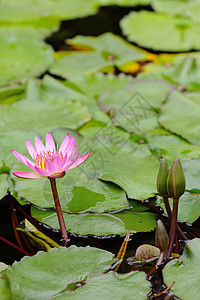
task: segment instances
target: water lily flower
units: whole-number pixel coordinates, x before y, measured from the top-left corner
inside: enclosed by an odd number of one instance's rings
[[[29,153],[34,161],[32,161],[14,150],[11,150],[17,159],[33,171],[27,172],[12,172],[15,176],[23,178],[28,178],[32,179],[46,177],[51,178],[55,178],[64,176],[66,171],[74,168],[83,163],[89,156],[90,152],[88,152],[80,157],[77,151],[77,144],[75,147],[75,138],[73,135],[70,139],[70,134],[67,134],[62,143],[61,146],[56,148],[53,138],[49,132],[46,134],[45,146],[42,142],[36,135],[35,140],[35,148],[32,144],[27,138],[26,145]]]

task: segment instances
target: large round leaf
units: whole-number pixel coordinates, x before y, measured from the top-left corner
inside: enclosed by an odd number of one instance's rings
[[[199,34],[200,36],[200,28],[199,24],[189,19],[179,16],[169,16],[164,14],[147,11],[142,11],[138,13],[132,12],[127,16],[124,17],[121,22],[121,26],[124,34],[127,35],[129,40],[134,42],[144,47],[162,51],[184,51],[193,49],[198,50],[200,49]],[[166,38],[167,36],[171,39]]]
[[[109,273],[90,278],[86,282],[86,284],[72,292],[65,292],[60,295],[55,297],[54,299],[62,300],[67,299],[72,300],[88,300],[89,298],[94,299],[111,299],[113,298],[117,300],[125,299],[130,300],[141,300],[145,299],[147,294],[149,291],[149,283],[145,279],[145,274],[141,272],[135,272],[124,276],[124,275],[117,276],[115,272],[109,272]]]
[[[40,33],[35,30],[31,28],[18,28],[12,27],[10,28],[0,28],[0,42],[1,46],[0,67],[1,71],[0,80],[0,85],[6,84],[10,82],[34,76],[39,75],[45,71],[49,68],[53,61],[53,51],[51,47],[47,45],[41,40]]]
[[[199,21],[200,7],[200,1],[198,0],[194,0],[192,1],[188,0],[184,1],[180,0],[164,0],[166,1],[160,0],[154,0],[153,2],[152,0],[153,7],[156,11],[163,12],[172,15],[182,15],[190,18],[198,22]]]
[[[190,300],[191,296],[195,299],[199,299],[200,289],[199,283],[200,277],[199,269],[200,267],[200,239],[194,239],[188,243],[185,247],[183,255],[179,260],[174,260],[167,264],[163,270],[164,280],[168,287],[174,280],[175,283],[171,290],[177,296],[182,299],[186,300]],[[186,286],[186,280],[187,282],[187,289]]]
[[[200,111],[200,106],[186,97],[187,96],[179,92],[175,91],[171,93],[166,103],[162,106],[159,120],[162,125],[167,129],[179,135],[186,139],[193,144],[200,145],[200,137],[199,133],[200,129],[199,119]]]
[[[192,223],[199,218],[200,214],[200,208],[199,204],[200,200],[200,194],[190,193],[186,192],[183,196],[181,196],[179,203],[178,216],[178,220],[185,222],[189,222]],[[165,206],[161,197],[159,200],[157,200],[157,204],[158,202],[164,210],[166,212]],[[172,209],[173,206],[173,200],[171,199],[169,199],[169,202]]]
[[[117,89],[107,93],[103,94],[99,99],[99,104],[103,111],[110,114],[113,121],[115,125],[122,127],[125,131],[133,132],[138,134],[142,134],[151,130],[158,126],[157,121],[158,114],[157,113],[163,102],[166,98],[169,91],[170,91],[170,87],[165,81],[159,80],[136,80],[126,85],[123,89]]]
[[[78,247],[72,246],[69,248],[63,248],[61,247],[52,249],[49,253],[43,252],[38,252],[34,257],[24,257],[20,262],[16,262],[5,272],[8,278],[11,292],[11,299],[22,300],[49,299],[53,296],[65,289],[66,289],[69,284],[82,281],[89,276],[101,273],[108,269],[112,262],[114,256],[109,252],[95,248],[87,247]]]
[[[126,234],[128,229],[129,230],[134,233],[137,232],[145,232],[150,231],[155,229],[156,225],[156,219],[157,215],[148,212],[136,213],[129,211],[123,211],[116,214],[110,214],[106,213],[102,214],[93,214],[89,213],[83,214],[70,214],[64,213],[64,218],[67,230],[72,233],[84,235],[106,236],[115,234],[119,235]],[[38,220],[38,221],[42,222],[55,229],[60,229],[57,216],[55,210],[42,210],[32,207],[31,212],[32,216]]]

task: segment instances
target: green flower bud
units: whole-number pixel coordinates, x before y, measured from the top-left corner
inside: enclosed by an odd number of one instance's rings
[[[169,168],[165,159],[166,158],[161,158],[160,162],[160,166],[157,178],[157,189],[158,193],[162,196],[166,196],[168,195],[167,186],[167,179],[169,171]]]
[[[162,252],[166,251],[167,248],[169,243],[169,239],[165,228],[161,220],[160,219],[157,221],[157,225],[155,235],[155,243],[156,245],[160,250]]]
[[[186,186],[185,178],[181,164],[180,160],[181,159],[177,158],[176,159],[173,163],[169,172],[167,180],[167,185],[168,195],[169,193],[171,197],[175,198],[179,198],[185,191],[185,184]]]

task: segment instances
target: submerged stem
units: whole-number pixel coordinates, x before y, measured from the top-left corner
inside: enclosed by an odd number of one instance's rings
[[[56,181],[55,178],[49,178],[51,185],[53,195],[54,199],[54,201],[57,213],[59,223],[63,240],[64,244],[64,246],[67,246],[69,241],[69,240],[65,224],[62,211],[61,208],[59,199],[56,185]]]
[[[168,257],[170,256],[173,248],[175,237],[177,225],[178,208],[178,206],[179,198],[173,198],[173,211],[171,219],[170,233],[169,236],[169,246],[167,250],[166,255]]]

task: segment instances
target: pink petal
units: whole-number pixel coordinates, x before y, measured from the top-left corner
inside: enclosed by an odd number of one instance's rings
[[[42,178],[44,177],[39,174],[34,172],[13,172],[14,175],[21,178],[26,178],[33,179]]]
[[[61,165],[62,165],[62,161],[63,161],[59,155],[57,155],[54,160],[55,169],[56,171],[54,172],[60,172],[58,171],[62,170]]]
[[[86,160],[87,160],[88,156],[89,158],[90,152],[87,153],[83,155],[78,158],[77,159],[68,169],[69,170],[70,170],[76,167],[81,164]]]
[[[34,171],[38,173],[43,176],[48,177],[49,175],[50,174],[41,168],[37,166],[35,166],[34,169]]]
[[[36,164],[24,156],[14,150],[12,150],[13,154],[15,155],[17,159],[27,166],[31,168],[33,168],[35,165]]]
[[[68,160],[71,155],[74,149],[75,143],[75,138],[73,135],[72,138],[71,138],[69,143],[68,144],[66,148],[63,152],[63,155],[67,154],[68,158]]]
[[[71,153],[71,158],[72,160],[77,150],[78,144],[77,144],[72,154]]]
[[[75,158],[70,162],[66,165],[65,166],[63,169],[63,171],[67,171],[65,170],[69,169],[70,166],[77,160],[79,153],[78,151],[77,154]]]
[[[46,152],[46,149],[44,145],[38,137],[36,135],[35,140],[35,147],[38,154],[40,154]]]
[[[56,171],[54,163],[53,163],[50,161],[49,160],[46,164],[46,168],[45,166],[46,172],[48,172],[49,175],[54,174],[55,174],[55,170]]]
[[[37,152],[31,142],[27,139],[26,141],[26,145],[29,153],[34,160],[35,160],[36,156],[37,156]]]
[[[67,154],[66,154],[61,162],[60,167],[59,165],[60,170],[62,170],[64,166],[65,166],[68,159],[68,158]]]
[[[63,153],[63,152],[66,148],[69,142],[70,139],[69,132],[64,139],[59,149],[59,151]]]
[[[53,139],[53,138],[49,132],[48,132],[46,136],[45,147],[46,145],[46,150],[48,151],[52,151],[52,152],[56,150],[55,147],[55,143]]]

